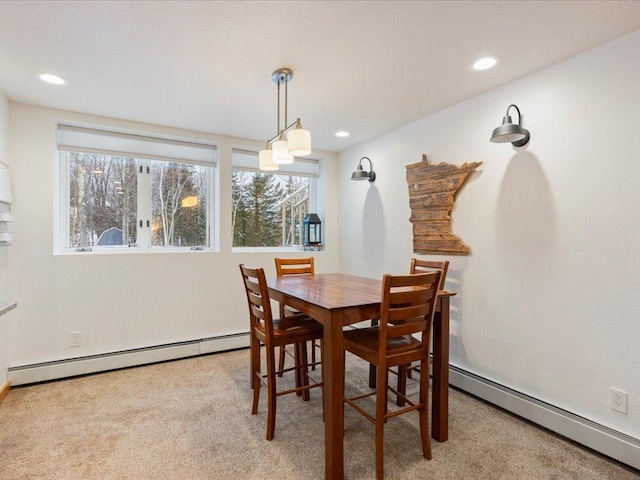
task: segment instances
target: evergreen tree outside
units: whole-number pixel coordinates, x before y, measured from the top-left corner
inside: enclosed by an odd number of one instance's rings
[[[290,213],[291,204],[283,206],[293,193],[301,189],[307,193],[301,205],[296,205],[295,209],[301,209],[305,214],[308,209],[308,191],[309,179],[305,177],[289,176],[257,172],[234,170],[232,174],[232,213],[233,247],[271,247],[290,246],[294,244],[294,236],[289,232],[296,231],[302,226],[296,225],[291,226],[291,219],[288,213],[283,217],[283,210]],[[283,243],[283,228],[287,233]],[[299,214],[296,218],[303,218],[304,214]]]

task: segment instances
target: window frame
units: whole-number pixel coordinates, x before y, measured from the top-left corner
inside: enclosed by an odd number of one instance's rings
[[[159,253],[179,253],[186,254],[218,251],[218,226],[217,217],[219,213],[218,183],[220,146],[218,142],[205,141],[197,139],[162,135],[147,132],[127,131],[88,124],[81,124],[62,121],[55,124],[56,138],[61,127],[66,127],[93,130],[108,135],[139,136],[148,139],[171,143],[187,143],[212,149],[212,162],[196,161],[177,158],[120,152],[98,152],[115,156],[127,156],[138,161],[137,181],[137,196],[136,245],[106,245],[86,247],[69,247],[70,209],[70,166],[67,151],[75,151],[85,153],[96,153],[82,149],[72,150],[68,148],[60,149],[57,141],[55,148],[54,177],[55,186],[54,193],[54,255],[150,254]],[[206,236],[208,246],[155,246],[151,244],[151,228],[146,226],[141,229],[138,222],[145,216],[151,221],[152,211],[152,185],[151,174],[145,173],[152,160],[170,163],[181,163],[208,167],[207,183]]]

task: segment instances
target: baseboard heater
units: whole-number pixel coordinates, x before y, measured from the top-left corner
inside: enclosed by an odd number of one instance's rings
[[[471,394],[585,446],[639,470],[640,468],[640,440],[540,400],[507,387],[455,366],[450,365],[450,385]]]
[[[212,353],[248,347],[249,343],[249,332],[212,337],[195,340],[133,349],[33,364],[8,367],[8,379],[13,387],[23,385],[118,369]]]

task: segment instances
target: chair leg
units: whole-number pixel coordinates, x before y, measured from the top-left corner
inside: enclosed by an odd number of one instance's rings
[[[255,370],[256,372],[255,366],[257,362],[259,364],[260,347],[260,343],[251,332],[250,337],[250,383],[251,389],[254,389],[256,379]]]
[[[397,391],[401,394],[406,396],[407,373],[408,371],[407,365],[398,365],[397,386]],[[403,396],[397,395],[396,405],[401,407],[405,405],[405,401]]]
[[[369,369],[369,387],[373,389],[377,388],[376,387],[377,366],[370,364]]]
[[[306,387],[309,385],[308,372],[308,364],[307,343],[302,341],[299,345],[300,353],[300,367],[301,371],[300,375],[301,381],[301,386]],[[310,393],[309,389],[305,389],[302,393],[303,401],[310,401]]]
[[[267,379],[268,401],[267,424],[267,431],[266,440],[273,440],[275,430],[276,412],[276,386],[275,363],[275,353],[273,348],[267,345]]]
[[[370,364],[369,369],[369,387],[373,389],[376,388],[376,366],[372,364]],[[371,326],[376,326],[380,323],[378,319],[371,319]]]
[[[278,374],[276,374],[280,377],[284,376],[283,375],[282,370],[284,369],[285,359],[285,347],[281,346],[279,350]]]
[[[261,384],[260,373],[261,375],[260,356],[260,341],[256,338],[252,334],[250,338],[251,364],[251,375],[252,373],[251,385],[253,389],[253,397],[252,414],[257,414]]]
[[[298,344],[294,344],[294,363],[295,367],[294,371],[295,385],[296,388],[301,387],[303,382],[301,368],[302,355],[301,350],[299,342]],[[302,396],[304,392],[300,391],[296,391],[296,396]]]
[[[419,413],[420,433],[422,442],[423,454],[424,458],[431,460],[432,456],[431,452],[429,424],[428,418],[429,404],[429,376],[422,373],[428,371],[428,361],[423,360],[420,364],[421,373],[420,378],[420,400],[421,408],[418,409]]]
[[[386,382],[387,378],[387,370],[384,365],[378,366],[377,383],[376,408],[376,432],[375,436],[376,448],[376,480],[382,480],[384,475],[384,425],[386,421],[387,403],[387,386]]]
[[[311,350],[311,360],[312,366],[311,364],[311,369],[314,370],[316,369],[316,364],[315,366],[316,360],[316,350],[315,352],[316,346],[316,342],[314,339],[311,344],[312,345]]]

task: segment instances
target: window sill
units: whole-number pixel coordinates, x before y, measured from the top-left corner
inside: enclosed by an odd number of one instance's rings
[[[54,252],[54,256],[83,256],[106,255],[136,255],[159,254],[189,254],[214,253],[217,251],[209,247],[204,247],[200,250],[192,250],[189,248],[155,248],[151,249],[131,248],[126,248],[95,248],[90,251],[81,251],[79,252],[72,249]]]
[[[232,247],[232,253],[266,253],[299,252],[304,252],[303,246],[297,246],[295,247]]]

